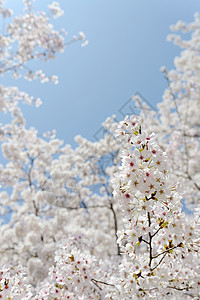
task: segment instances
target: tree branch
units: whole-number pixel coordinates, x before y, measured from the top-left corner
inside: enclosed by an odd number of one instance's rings
[[[161,263],[167,254],[167,251],[166,254],[165,252],[163,256],[155,267],[151,268],[151,271],[155,270]]]
[[[102,287],[101,289],[97,284],[98,283],[103,284],[109,286],[115,287],[115,285],[109,283],[94,279],[93,277],[91,280],[94,284],[96,284],[102,291]]]
[[[154,259],[160,256],[161,255],[166,253],[166,254],[170,252],[168,251],[170,251],[178,247],[179,246],[175,246],[173,247],[168,249],[152,257],[152,259]]]
[[[152,233],[152,238],[164,227],[161,227],[161,225],[165,222],[163,221],[162,221],[159,226],[160,226],[157,230],[156,231],[153,235]]]
[[[110,202],[110,208],[113,214],[114,222],[114,226],[116,239],[117,247],[117,254],[120,255],[121,255],[120,247],[118,243],[117,242],[118,237],[117,234],[118,228],[117,221],[117,217],[114,209],[113,206],[112,202]]]
[[[149,233],[149,267],[151,267],[152,259],[153,259],[152,250],[152,237],[150,231]],[[148,212],[148,217],[149,229],[151,225],[151,221],[150,212]]]

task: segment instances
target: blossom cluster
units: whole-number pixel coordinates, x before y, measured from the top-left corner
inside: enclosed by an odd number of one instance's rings
[[[121,270],[123,280],[122,299],[127,295],[131,298],[133,295],[143,297],[151,298],[167,295],[165,294],[178,295],[184,291],[191,291],[191,294],[199,295],[199,288],[200,282],[198,281],[199,265],[199,230],[200,230],[198,217],[193,221],[189,220],[181,210],[181,198],[177,185],[171,182],[167,166],[167,156],[155,143],[153,134],[150,135],[142,129],[140,121],[137,117],[131,116],[130,118],[126,117],[120,124],[116,136],[124,139],[123,142],[126,146],[122,156],[122,165],[119,172],[115,176],[113,180],[114,190],[114,196],[120,201],[123,214],[124,229],[120,232],[118,241],[122,250],[125,254],[127,261],[123,263]]]
[[[61,244],[55,255],[55,267],[50,268],[48,280],[39,285],[39,292],[35,299],[64,299],[98,299],[98,293],[93,290],[95,290],[95,286],[92,281],[95,274],[95,266],[96,262],[88,250],[81,248],[77,249],[77,243],[80,248],[82,243],[82,236],[76,236],[74,237],[69,237],[66,242]]]
[[[0,72],[3,76],[6,72],[10,72],[13,78],[20,78],[21,76],[30,81],[34,79],[39,79],[42,83],[51,81],[56,84],[59,82],[56,75],[48,76],[40,69],[35,71],[30,67],[28,63],[34,60],[47,61],[56,58],[56,54],[64,52],[66,43],[67,45],[76,40],[80,40],[83,46],[87,44],[85,36],[82,32],[79,33],[77,38],[67,42],[67,44],[65,38],[67,33],[63,28],[59,31],[55,30],[46,12],[42,11],[35,11],[33,0],[24,1],[24,14],[20,16],[14,16],[13,20],[7,24],[7,20],[12,14],[12,10],[4,8],[4,0],[2,0],[0,4],[0,13],[6,21],[5,31],[0,37],[1,46],[0,49]],[[48,6],[49,10],[54,18],[59,18],[65,13],[60,7],[58,2],[54,2]]]
[[[27,284],[27,279],[25,271],[26,270],[19,265],[18,267],[1,267],[0,270],[0,298],[3,299],[9,299],[22,300],[31,299],[33,294],[32,293],[32,286]]]

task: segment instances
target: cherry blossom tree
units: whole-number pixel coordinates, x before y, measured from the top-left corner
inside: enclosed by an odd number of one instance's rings
[[[40,136],[35,128],[27,128],[23,114],[18,105],[19,101],[39,106],[42,102],[13,87],[0,86],[0,108],[2,112],[11,114],[11,122],[7,124],[0,124],[0,138],[2,153],[6,161],[0,168],[0,179],[1,183],[0,202],[1,213],[4,217],[0,229],[1,257],[0,298],[7,299],[130,299],[138,298],[155,299],[199,298],[199,200],[199,84],[199,51],[200,21],[197,14],[193,23],[187,24],[179,22],[171,29],[186,32],[192,31],[191,39],[186,41],[175,35],[169,38],[184,49],[179,58],[175,58],[175,70],[169,71],[163,68],[168,85],[157,111],[152,110],[138,98],[133,99],[140,112],[140,118],[133,116],[119,123],[112,116],[103,123],[104,137],[95,142],[91,142],[80,136],[75,137],[78,146],[74,149],[56,138],[55,132],[47,132]],[[0,36],[0,71],[2,75],[9,74],[16,78],[23,76],[26,80],[40,79],[41,82],[58,81],[55,75],[48,76],[40,70],[31,70],[29,62],[34,61],[47,61],[55,58],[57,52],[63,52],[66,45],[78,40],[84,45],[86,44],[84,33],[80,33],[68,42],[65,30],[55,31],[46,12],[35,12],[34,1],[24,0],[24,15],[11,18],[12,12],[4,7],[4,1],[0,0],[0,13],[5,20],[12,18]],[[64,13],[57,3],[53,2],[48,7],[54,18],[60,17]],[[186,215],[182,209],[182,200],[193,205],[194,214]]]

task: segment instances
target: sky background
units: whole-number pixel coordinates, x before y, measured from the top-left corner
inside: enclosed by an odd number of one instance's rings
[[[170,32],[170,25],[181,19],[187,22],[192,21],[194,13],[200,9],[200,0],[93,0],[59,0],[60,6],[65,12],[64,16],[53,22],[56,28],[65,28],[69,34],[68,40],[80,31],[84,32],[90,44],[83,48],[80,43],[75,43],[67,47],[64,54],[59,54],[56,61],[49,62],[44,66],[37,64],[34,69],[41,68],[49,75],[59,75],[59,84],[41,84],[37,81],[29,82],[22,79],[13,80],[8,77],[0,79],[3,84],[10,85],[16,85],[21,89],[36,97],[40,97],[44,104],[37,109],[31,107],[23,106],[23,110],[28,126],[34,126],[42,133],[49,130],[56,129],[59,138],[74,146],[74,136],[80,134],[92,141],[96,140],[94,136],[101,124],[108,116],[116,114],[118,119],[123,118],[118,111],[134,93],[139,92],[154,106],[162,100],[162,95],[167,83],[160,71],[160,67],[164,65],[169,69],[173,69],[173,58],[181,53],[179,48],[166,41],[166,37]],[[7,0],[6,5],[11,8],[17,14],[21,12],[22,0]],[[44,10],[51,1],[43,0],[36,0],[35,6]]]

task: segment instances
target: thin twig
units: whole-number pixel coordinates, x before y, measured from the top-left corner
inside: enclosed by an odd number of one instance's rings
[[[151,271],[155,270],[161,263],[167,254],[167,251],[160,260],[158,264],[153,268],[151,268]]]
[[[173,247],[168,249],[152,257],[152,259],[154,259],[158,257],[163,254],[168,253],[170,252],[168,251],[170,251],[178,247],[179,246],[175,246]]]
[[[115,285],[105,282],[98,280],[97,280],[93,278],[91,280],[92,282],[97,284],[98,283],[110,286],[115,287]]]

